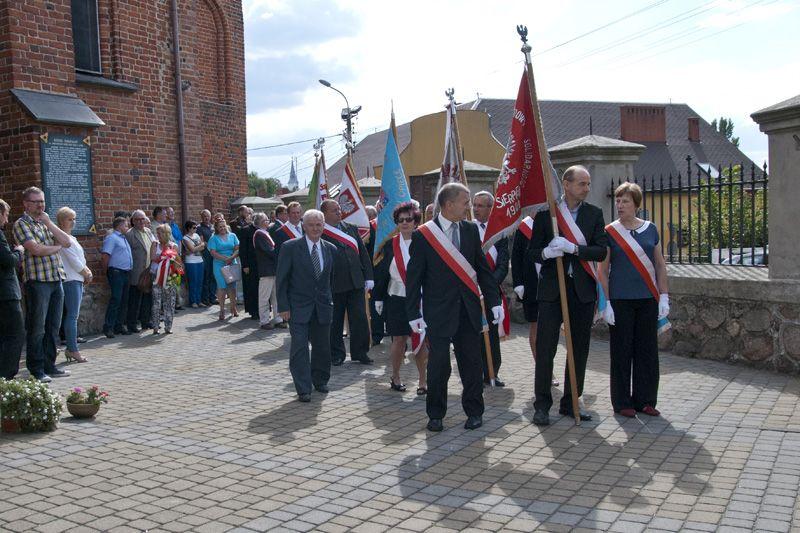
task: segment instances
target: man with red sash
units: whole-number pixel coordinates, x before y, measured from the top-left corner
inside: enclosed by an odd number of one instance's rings
[[[510,324],[510,315],[502,288],[502,284],[509,272],[509,260],[508,239],[504,237],[496,242],[486,255],[488,265],[497,284],[505,315],[503,322],[499,324],[492,324],[492,317],[488,317],[490,344],[494,366],[495,386],[504,387],[505,383],[499,379],[499,371],[502,361],[501,353],[500,336],[505,336],[509,334]],[[473,196],[473,212],[475,220],[478,226],[481,242],[483,242],[489,217],[494,201],[494,196],[487,191],[480,191]],[[485,343],[481,343],[484,384],[490,383],[486,353]]]
[[[322,202],[320,208],[326,219],[322,239],[336,246],[337,252],[334,256],[334,266],[332,290],[334,307],[330,333],[332,364],[337,367],[343,364],[346,354],[343,336],[344,316],[347,312],[348,322],[351,360],[370,365],[373,361],[367,354],[370,346],[369,327],[367,319],[365,293],[374,287],[374,279],[371,259],[363,243],[356,226],[342,222],[339,203],[335,200],[327,199]]]
[[[372,340],[372,345],[377,345],[381,343],[385,335],[385,326],[383,316],[376,311],[374,299],[370,299],[370,320]],[[364,242],[370,258],[375,258],[375,243],[377,228],[377,222],[378,210],[375,206],[367,205],[365,207],[369,220],[369,232]]]
[[[437,201],[440,211],[434,219],[421,226],[413,233],[407,270],[406,310],[412,332],[419,333],[431,326],[426,334],[430,344],[426,409],[429,420],[427,429],[435,432],[442,431],[447,407],[447,384],[451,373],[450,345],[453,345],[463,387],[462,406],[468,416],[464,429],[475,429],[481,426],[484,408],[481,355],[481,335],[486,319],[482,312],[481,299],[491,311],[494,324],[499,323],[504,318],[497,285],[481,248],[481,241],[476,223],[464,220],[469,210],[470,190],[459,182],[445,184],[438,192]],[[420,299],[423,303],[420,317]]]
[[[286,222],[279,225],[276,224],[269,230],[275,244],[276,253],[279,253],[281,245],[285,242],[292,239],[302,237],[304,233],[303,230],[301,220],[303,212],[302,206],[297,202],[291,202],[287,207],[288,218]]]
[[[552,405],[551,389],[554,359],[560,334],[562,319],[556,257],[562,257],[566,284],[578,396],[582,394],[592,326],[598,297],[597,282],[591,262],[601,261],[606,257],[608,243],[602,210],[584,201],[590,190],[591,176],[584,166],[577,165],[567,168],[562,177],[564,196],[560,201],[557,216],[560,236],[554,238],[550,210],[540,211],[534,219],[533,227],[537,228],[528,246],[529,263],[541,262],[542,266],[537,290],[538,312],[536,347],[534,424],[547,426],[550,422],[549,410]],[[564,389],[559,411],[562,415],[572,417],[571,385],[565,368]],[[580,413],[581,420],[592,420],[588,414]]]

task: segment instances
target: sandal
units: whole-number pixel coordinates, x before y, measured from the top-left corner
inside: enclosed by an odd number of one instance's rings
[[[406,386],[402,383],[395,383],[392,378],[391,380],[390,378],[390,385],[391,389],[400,392],[404,392],[407,390]]]
[[[419,387],[418,389],[417,387],[416,393],[418,396],[422,396],[427,394],[427,388],[425,387]]]

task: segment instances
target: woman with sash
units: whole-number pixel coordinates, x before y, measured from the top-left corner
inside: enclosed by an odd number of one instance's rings
[[[427,394],[426,369],[428,352],[427,345],[420,336],[411,332],[405,306],[405,282],[412,234],[421,221],[421,214],[416,204],[412,202],[405,202],[396,206],[393,212],[393,219],[397,226],[399,233],[386,242],[382,249],[382,258],[376,270],[375,286],[373,290],[376,312],[384,317],[385,321],[386,334],[392,337],[390,352],[392,371],[390,386],[393,391],[406,392],[406,387],[400,380],[400,369],[406,350],[407,340],[411,337],[412,350],[419,375],[419,384],[417,390],[417,396]]]
[[[615,191],[615,204],[619,218],[606,227],[610,249],[600,268],[600,279],[604,289],[609,296],[609,302],[602,315],[610,327],[610,394],[614,412],[626,417],[634,417],[638,411],[653,417],[660,414],[656,408],[659,379],[658,340],[659,321],[665,322],[669,311],[668,287],[666,265],[659,244],[659,234],[654,224],[635,216],[643,198],[641,188],[634,183],[623,183]]]

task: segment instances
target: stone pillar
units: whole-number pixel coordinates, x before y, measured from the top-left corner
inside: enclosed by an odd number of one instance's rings
[[[769,264],[769,277],[773,279],[800,279],[800,248],[797,244],[797,224],[798,202],[800,198],[800,94],[787,100],[753,113],[751,117],[759,124],[760,130],[768,135],[769,148],[768,221]]]
[[[611,201],[609,194],[612,181],[621,178],[634,178],[633,166],[645,149],[645,145],[594,135],[589,135],[562,144],[549,149],[551,160],[557,172],[561,175],[565,169],[572,165],[580,164],[588,169],[592,177],[592,186],[587,201],[592,204],[602,208],[606,223],[611,222]]]

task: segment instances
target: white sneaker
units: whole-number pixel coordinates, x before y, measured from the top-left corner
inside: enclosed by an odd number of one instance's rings
[[[52,378],[49,376],[45,374],[46,375],[41,375],[43,376],[39,378],[38,381],[42,383],[48,383],[52,382]]]

